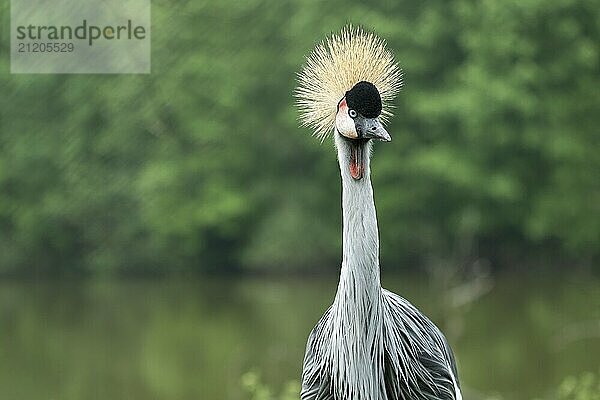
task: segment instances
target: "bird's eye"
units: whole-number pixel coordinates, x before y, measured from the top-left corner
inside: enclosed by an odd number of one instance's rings
[[[357,116],[357,112],[355,110],[351,109],[349,109],[348,113],[351,118],[355,118]]]

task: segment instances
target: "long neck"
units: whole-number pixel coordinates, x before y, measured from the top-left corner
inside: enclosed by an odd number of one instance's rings
[[[370,174],[370,143],[364,143],[365,172],[362,179],[358,180],[353,179],[349,170],[349,145],[346,139],[337,136],[336,141],[342,181],[343,236],[343,256],[338,295],[351,293],[339,293],[351,290],[355,293],[348,299],[365,296],[371,299],[375,296],[379,296],[381,291],[379,265],[379,242],[377,220]]]
[[[359,400],[380,400],[384,398],[383,359],[384,350],[383,339],[383,305],[378,258],[379,250],[377,222],[370,176],[369,154],[371,145],[366,142],[364,151],[365,169],[361,180],[353,180],[349,168],[350,144],[336,134],[336,144],[342,179],[343,235],[343,258],[338,289],[332,310],[331,346],[327,348],[328,354],[327,361],[331,367],[334,391],[337,397]]]

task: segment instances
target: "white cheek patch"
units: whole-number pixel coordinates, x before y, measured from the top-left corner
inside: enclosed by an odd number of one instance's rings
[[[354,121],[348,114],[348,107],[344,98],[340,104],[338,112],[336,116],[336,127],[339,133],[344,136],[350,138],[354,139],[358,138],[355,126]]]

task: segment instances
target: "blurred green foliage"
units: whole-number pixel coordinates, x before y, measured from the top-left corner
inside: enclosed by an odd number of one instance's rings
[[[261,381],[260,374],[254,371],[250,371],[242,376],[242,384],[244,388],[250,396],[250,400],[298,400],[300,393],[300,383],[295,380],[289,381],[279,396],[273,394],[271,389]]]
[[[596,374],[589,372],[577,377],[568,377],[561,385],[559,391],[559,400],[600,400],[600,373]]]
[[[293,270],[337,266],[340,244],[339,175],[331,142],[321,145],[297,124],[292,96],[295,74],[316,42],[351,21],[373,30],[386,39],[404,69],[406,84],[389,127],[394,142],[375,146],[373,174],[381,231],[383,260],[388,266],[421,259],[427,253],[446,257],[461,243],[492,258],[504,251],[519,255],[551,253],[586,262],[598,257],[600,246],[600,90],[600,9],[594,0],[427,1],[298,1],[153,1],[152,71],[151,75],[9,75],[9,2],[0,5],[0,223],[0,273],[75,273],[109,274],[183,270]]]

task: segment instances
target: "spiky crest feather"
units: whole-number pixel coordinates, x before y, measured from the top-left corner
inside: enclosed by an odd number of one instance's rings
[[[395,60],[393,55],[386,47],[385,41],[374,34],[366,31],[359,27],[348,25],[337,34],[333,34],[319,44],[307,58],[305,66],[298,75],[298,86],[295,91],[296,103],[300,111],[300,118],[302,125],[313,129],[316,137],[323,141],[333,131],[337,104],[356,83],[363,81],[372,82],[380,92],[383,108],[381,118],[384,123],[391,115],[391,102],[402,86],[402,72]]]

